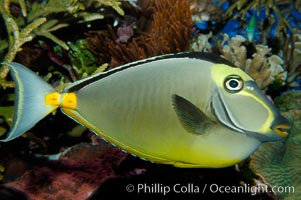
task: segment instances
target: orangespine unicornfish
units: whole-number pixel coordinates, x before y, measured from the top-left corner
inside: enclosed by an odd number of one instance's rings
[[[39,120],[60,107],[65,114],[94,132],[99,136],[129,153],[154,162],[173,165],[177,167],[226,167],[237,163],[248,157],[262,142],[278,140],[287,136],[288,122],[260,90],[252,78],[229,62],[215,55],[206,53],[188,52],[158,56],[130,63],[110,70],[75,82],[66,87],[63,93],[60,93],[29,69],[17,63],[2,63],[9,67],[12,77],[16,84],[16,96],[14,120],[11,129],[2,141],[8,141],[20,136],[34,126]]]

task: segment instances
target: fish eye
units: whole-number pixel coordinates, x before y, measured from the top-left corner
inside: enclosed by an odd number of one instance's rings
[[[243,80],[238,76],[230,75],[232,76],[229,76],[225,79],[224,84],[225,89],[229,92],[233,93],[238,92],[243,88],[244,84],[243,85]]]

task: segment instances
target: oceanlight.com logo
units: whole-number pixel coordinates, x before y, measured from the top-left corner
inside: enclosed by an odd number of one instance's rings
[[[234,193],[241,194],[248,193],[252,195],[254,195],[262,193],[272,193],[276,194],[283,193],[294,193],[294,186],[275,186],[269,187],[268,185],[261,183],[258,184],[252,187],[250,184],[245,184],[238,186],[223,186],[215,184],[210,184],[209,189],[210,192],[213,193],[221,193],[231,194],[229,193],[236,194]]]
[[[183,194],[187,193],[188,194],[210,194],[208,193],[215,194],[247,194],[254,195],[262,193],[271,193],[275,194],[286,193],[294,193],[295,191],[294,186],[273,186],[271,187],[265,184],[261,183],[254,186],[249,184],[245,184],[236,186],[232,186],[220,185],[214,183],[210,184],[198,185],[193,183],[183,184],[178,183],[173,185],[169,185],[158,183],[140,183],[135,185],[133,184],[128,184],[125,188],[127,192],[131,193],[144,194],[159,194],[166,195],[170,193]]]

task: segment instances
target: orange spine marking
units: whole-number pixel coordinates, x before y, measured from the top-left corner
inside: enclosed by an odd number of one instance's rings
[[[56,107],[60,106],[60,96],[61,94],[57,92],[52,92],[54,93],[47,94],[45,97],[45,104],[47,105],[56,106]]]
[[[61,105],[64,108],[72,109],[76,109],[77,103],[77,98],[75,93],[66,93],[64,94],[63,95]]]

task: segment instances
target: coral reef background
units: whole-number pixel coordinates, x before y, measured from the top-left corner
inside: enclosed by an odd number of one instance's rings
[[[0,196],[9,199],[103,199],[108,195],[112,198],[118,193],[131,198],[146,198],[146,194],[128,193],[125,189],[128,184],[146,183],[150,184],[157,183],[172,185],[176,183],[202,185],[212,183],[237,186],[245,184],[253,187],[263,183],[270,187],[277,185],[293,185],[296,191],[300,188],[299,129],[300,114],[301,52],[301,0],[293,0],[234,1],[228,0],[109,0],[27,0],[0,0],[0,62],[15,61],[23,64],[39,74],[44,79],[59,90],[63,89],[66,84],[129,62],[157,55],[187,51],[205,51],[220,55],[230,61],[253,77],[262,90],[270,97],[293,124],[289,138],[284,141],[265,144],[246,161],[235,166],[223,169],[178,169],[171,166],[160,165],[141,160],[125,153],[96,137],[88,130],[78,125],[59,112],[44,119],[22,137],[10,142],[0,144],[0,179],[1,183]],[[7,67],[3,64],[0,68],[0,137],[6,134],[12,124],[14,100],[14,86]],[[250,199],[298,199],[299,193],[268,193],[262,192],[255,195],[250,193],[240,194],[177,194],[177,198],[195,198],[217,199],[221,198]],[[155,194],[153,198],[164,198],[159,194]]]

